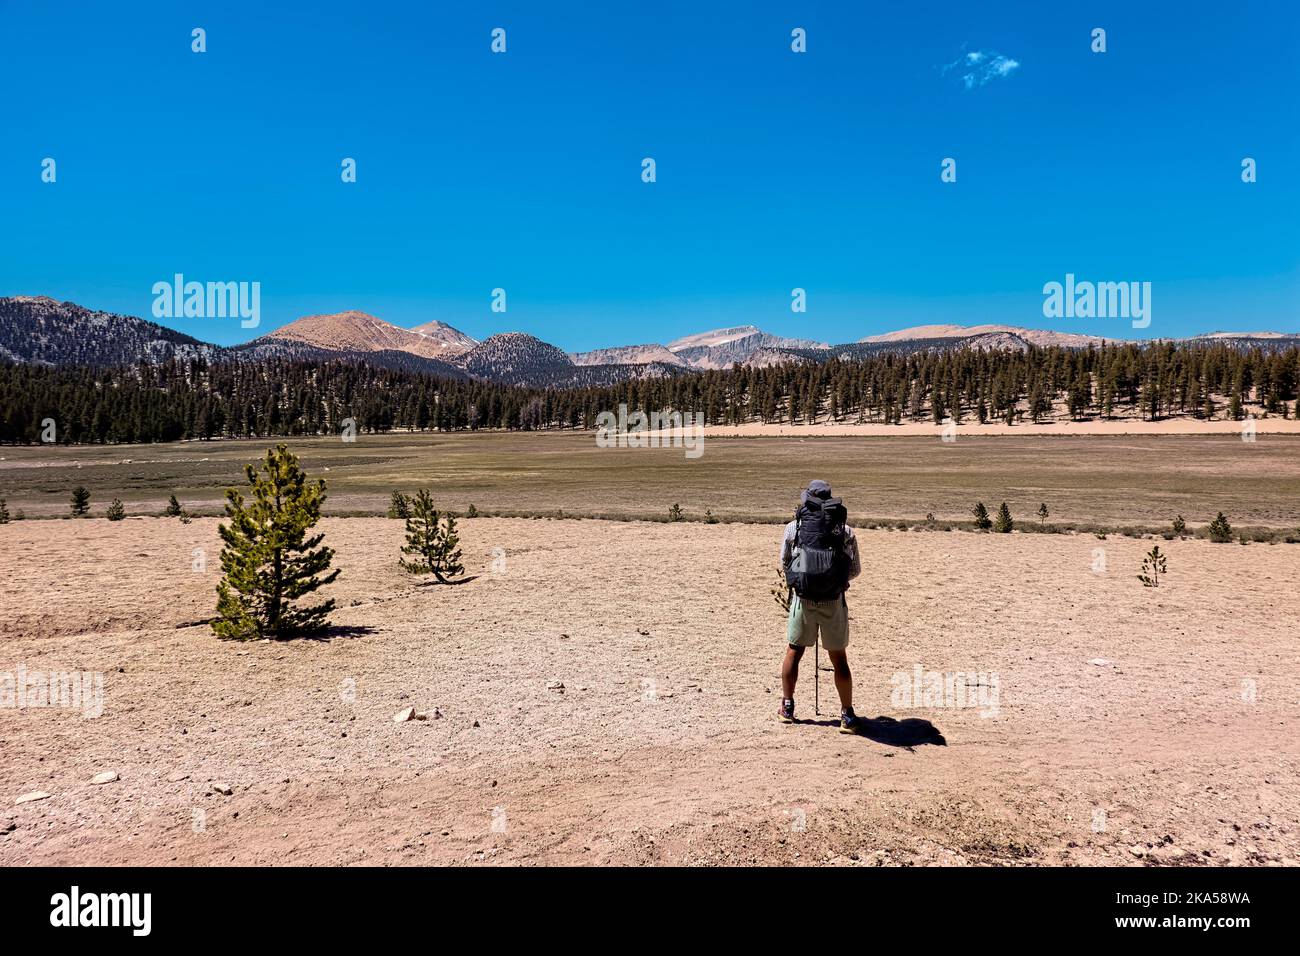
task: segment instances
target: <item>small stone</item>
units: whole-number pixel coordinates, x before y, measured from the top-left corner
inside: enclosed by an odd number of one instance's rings
[[[415,709],[412,707],[407,707],[395,714],[392,718],[394,722],[405,722],[415,719]]]
[[[562,691],[565,689],[565,685],[559,680],[549,680],[546,685],[547,689],[551,690]]]
[[[1139,845],[1134,845],[1128,851],[1135,857],[1140,858],[1146,856],[1146,850]]]
[[[21,795],[15,799],[15,805],[19,805],[40,800],[49,799],[51,795],[43,791],[32,791]]]
[[[1102,667],[1109,666],[1113,663],[1111,660],[1103,658],[1095,658],[1088,661],[1089,664]]]
[[[231,796],[233,792],[232,788],[228,785],[223,783],[213,783],[211,786],[211,792],[226,796]]]
[[[190,775],[188,772],[180,771],[174,771],[168,775],[166,780],[173,783],[180,782],[188,779]]]
[[[120,776],[114,771],[104,771],[94,775],[90,782],[95,785],[102,785],[117,781]]]

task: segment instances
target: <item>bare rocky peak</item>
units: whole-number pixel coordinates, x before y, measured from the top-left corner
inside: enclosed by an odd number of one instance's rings
[[[447,324],[437,320],[433,320],[417,326],[409,330],[419,335],[423,336],[440,349],[442,357],[448,357],[466,352],[478,345],[478,341]]]
[[[350,310],[339,313],[305,316],[249,343],[253,346],[268,343],[294,343],[326,351],[347,353],[404,352],[428,358],[445,359],[466,349],[448,351],[448,337],[439,337],[400,327],[367,313],[357,310]]]

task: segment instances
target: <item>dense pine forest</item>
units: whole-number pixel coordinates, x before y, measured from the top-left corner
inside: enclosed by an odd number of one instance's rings
[[[209,363],[199,358],[103,369],[0,363],[0,443],[38,443],[49,419],[59,443],[133,443],[233,437],[265,437],[338,433],[351,418],[357,431],[593,428],[597,414],[625,403],[631,408],[703,412],[707,424],[796,423],[831,420],[861,423],[1039,421],[1052,417],[1241,418],[1248,402],[1270,415],[1296,415],[1300,349],[1246,351],[1223,345],[1158,343],[1109,345],[1090,349],[964,350],[726,369],[642,379],[613,386],[547,390],[451,379],[349,363],[278,359]]]

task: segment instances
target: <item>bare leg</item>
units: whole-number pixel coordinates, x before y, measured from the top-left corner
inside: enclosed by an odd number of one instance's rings
[[[833,667],[835,685],[844,710],[852,710],[852,677],[847,659],[847,653],[843,650],[826,650]]]
[[[798,667],[805,648],[788,645],[783,661],[781,670],[782,688],[782,695],[784,700],[793,700],[798,673]]]

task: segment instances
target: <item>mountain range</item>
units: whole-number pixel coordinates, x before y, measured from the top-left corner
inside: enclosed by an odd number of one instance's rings
[[[103,366],[182,359],[216,361],[276,357],[322,360],[364,361],[380,367],[535,387],[602,386],[633,379],[728,368],[736,363],[763,366],[787,362],[818,362],[833,357],[850,359],[880,354],[961,349],[1085,348],[1106,342],[1102,337],[1001,325],[924,325],[866,337],[838,345],[772,335],[750,325],[706,331],[667,342],[611,347],[571,354],[523,332],[505,332],[480,342],[442,322],[431,321],[407,330],[362,311],[306,316],[244,344],[229,347],[212,345],[145,319],[93,310],[43,296],[0,297],[0,360],[35,364]],[[1183,341],[1226,344],[1230,347],[1276,349],[1300,345],[1300,334],[1213,332]]]

